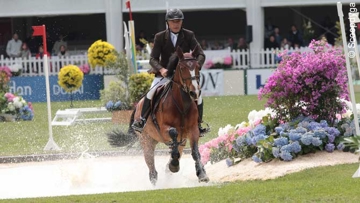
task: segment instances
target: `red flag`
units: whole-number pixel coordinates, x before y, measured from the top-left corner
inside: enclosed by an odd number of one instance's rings
[[[126,8],[129,9],[130,7],[130,0],[127,0],[126,3]]]
[[[32,27],[34,31],[32,36],[43,36],[43,33],[45,33],[44,28],[44,26],[32,26]]]

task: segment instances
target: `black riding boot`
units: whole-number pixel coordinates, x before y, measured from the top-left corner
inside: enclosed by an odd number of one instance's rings
[[[135,120],[133,124],[132,123],[132,128],[137,131],[141,133],[142,132],[148,117],[150,113],[150,108],[151,100],[146,97],[145,96],[144,102],[142,108],[140,120]]]
[[[202,122],[203,124],[202,116],[203,118],[203,102],[199,105],[197,105],[198,109],[199,118],[198,121],[198,125],[200,133],[201,138],[203,136],[205,135],[203,134],[210,132],[210,128],[209,127],[205,128],[204,129],[201,125]]]

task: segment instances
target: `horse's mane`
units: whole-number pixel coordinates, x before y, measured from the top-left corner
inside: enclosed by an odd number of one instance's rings
[[[168,77],[172,77],[174,73],[176,68],[179,61],[179,57],[178,57],[176,52],[174,53],[173,53],[169,59],[169,61],[167,67],[167,71],[168,69],[167,75]]]

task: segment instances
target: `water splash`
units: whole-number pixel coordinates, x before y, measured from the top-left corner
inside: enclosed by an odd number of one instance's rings
[[[53,161],[10,164],[4,164],[0,165],[0,179],[2,182],[0,185],[0,199],[21,198],[55,196],[117,192],[151,190],[158,189],[187,187],[208,186],[209,184],[203,183],[199,183],[195,173],[194,162],[190,155],[184,155],[180,162],[181,168],[179,172],[174,174],[165,171],[165,167],[170,156],[156,156],[155,161],[158,173],[158,182],[155,187],[151,185],[148,176],[148,169],[145,163],[143,156],[100,157],[95,157],[87,153],[88,149],[81,154],[80,159],[74,160]]]

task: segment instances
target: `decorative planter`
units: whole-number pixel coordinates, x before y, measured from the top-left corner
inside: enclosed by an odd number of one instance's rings
[[[0,121],[15,122],[16,120],[16,115],[8,114],[0,114]]]
[[[112,123],[117,124],[129,124],[132,112],[134,111],[132,110],[119,110],[117,111],[113,111],[112,114]]]

